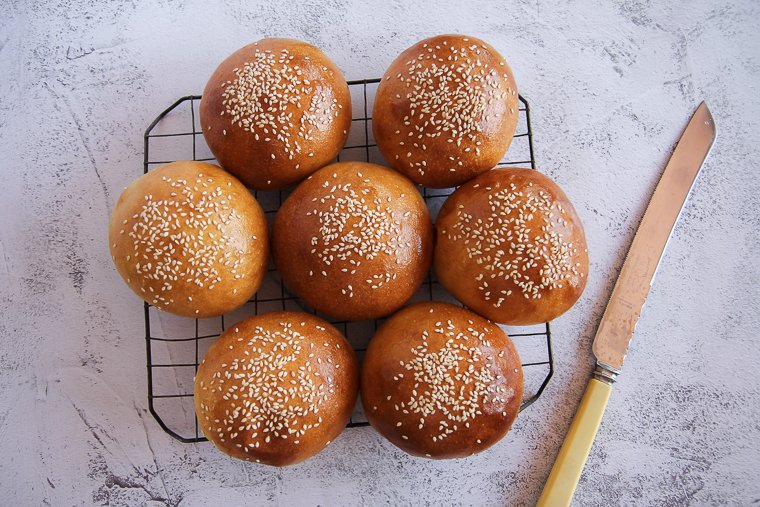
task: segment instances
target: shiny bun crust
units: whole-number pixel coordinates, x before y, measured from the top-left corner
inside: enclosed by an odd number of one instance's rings
[[[318,48],[298,40],[273,38],[262,40],[239,49],[220,64],[207,83],[200,105],[200,120],[203,133],[209,147],[223,168],[236,176],[248,186],[257,189],[274,189],[286,187],[303,179],[335,158],[345,143],[351,121],[351,101],[348,86],[338,67]]]
[[[441,209],[436,222],[437,236],[434,263],[438,278],[444,287],[468,307],[493,321],[513,325],[528,325],[551,321],[572,307],[585,288],[588,271],[588,253],[583,227],[572,205],[562,190],[545,175],[531,169],[511,168],[491,170],[462,186],[448,198]]]
[[[318,453],[341,433],[348,421],[356,400],[358,387],[358,367],[355,355],[349,344],[335,328],[315,316],[299,312],[273,312],[249,318],[232,326],[210,347],[197,371],[194,396],[198,424],[207,438],[222,451],[235,458],[276,466],[284,466],[300,462]]]
[[[135,293],[149,303],[164,311],[190,317],[217,317],[242,305],[251,298],[260,285],[267,267],[269,251],[267,224],[262,209],[248,190],[236,179],[215,165],[192,161],[178,161],[158,167],[131,183],[122,193],[112,212],[109,228],[109,241],[112,258],[119,273]]]
[[[362,402],[369,421],[374,428],[396,446],[413,455],[434,458],[451,458],[468,456],[492,446],[507,433],[518,413],[522,402],[523,378],[520,359],[511,341],[499,327],[468,310],[445,303],[426,302],[410,306],[393,315],[377,332],[371,341],[363,362],[361,384]]]
[[[377,165],[360,162],[345,162],[327,166],[311,176],[295,189],[279,209],[273,228],[273,260],[286,286],[310,306],[335,318],[350,320],[374,319],[389,314],[403,305],[418,289],[426,276],[432,260],[433,228],[426,205],[416,187],[408,180],[394,171]]]
[[[430,187],[439,188],[456,186],[495,166],[505,155],[514,135],[519,115],[517,88],[511,71],[504,58],[491,46],[476,38],[462,35],[442,35],[420,41],[405,51],[387,69],[377,90],[373,113],[373,131],[380,151],[391,166],[417,183]]]

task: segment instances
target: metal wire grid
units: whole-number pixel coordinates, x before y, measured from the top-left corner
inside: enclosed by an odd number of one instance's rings
[[[275,310],[297,310],[310,312],[327,320],[343,332],[361,359],[372,335],[384,319],[360,322],[334,320],[310,308],[288,292],[271,263],[262,288],[242,309],[217,318],[193,319],[178,317],[159,311],[152,305],[144,302],[144,309],[149,410],[163,430],[176,439],[186,443],[206,441],[199,429],[193,406],[193,379],[205,349],[231,324],[248,316]],[[202,96],[193,95],[180,98],[155,118],[144,133],[144,173],[159,165],[183,158],[190,147],[193,160],[216,162],[203,140],[195,109]],[[549,322],[539,326],[507,329],[508,334],[515,342],[523,360],[532,355],[524,349],[541,349],[537,358],[523,363],[526,380],[525,393],[533,392],[523,400],[521,411],[535,402],[542,394],[553,374],[553,360]],[[337,159],[361,160],[369,162],[383,163],[371,134],[371,123],[368,89],[375,90],[380,79],[348,81],[354,105],[361,100],[363,116],[353,118],[349,140]],[[529,166],[535,170],[535,160],[528,102],[520,95],[520,124],[510,149],[500,166]],[[150,159],[151,145],[169,138],[188,138],[193,141],[181,147],[182,156],[156,160]],[[432,270],[412,301],[429,300],[445,300],[458,303],[440,287]],[[288,191],[253,191],[271,222]],[[175,111],[188,105],[192,129],[168,128],[169,132],[153,132],[161,129],[159,123]],[[435,189],[419,188],[434,217],[443,202],[455,189]],[[359,402],[347,427],[368,426]],[[531,378],[535,388],[532,392],[529,385]]]

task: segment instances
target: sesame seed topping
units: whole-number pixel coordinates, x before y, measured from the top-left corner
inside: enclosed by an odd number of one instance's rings
[[[432,424],[436,432],[431,438],[438,443],[457,430],[459,424],[465,423],[469,428],[469,422],[486,410],[486,404],[491,403],[501,409],[515,394],[513,387],[507,385],[503,376],[497,374],[498,368],[492,355],[482,352],[491,347],[487,334],[471,327],[461,332],[449,319],[445,329],[441,328],[442,322],[430,322],[422,331],[410,350],[412,359],[399,362],[400,371],[393,377],[396,383],[405,383],[410,394],[409,398],[395,405],[397,411],[418,416],[419,424],[413,423],[421,430],[427,424]],[[434,344],[428,339],[434,332],[445,335],[443,343]],[[396,427],[403,425],[399,420]],[[430,419],[436,422],[425,422]]]
[[[199,419],[208,435],[215,435],[222,442],[242,436],[248,441],[247,448],[256,449],[275,440],[293,438],[297,444],[300,437],[321,425],[322,421],[319,411],[327,403],[335,388],[331,380],[320,373],[320,368],[303,358],[308,350],[306,337],[294,329],[294,323],[281,322],[276,330],[257,326],[237,341],[244,341],[243,356],[233,357],[220,365],[221,369],[208,376],[202,369],[199,375],[206,375],[206,381],[200,383],[202,389],[219,394],[218,399],[227,405],[221,417],[211,419],[213,414],[219,414],[218,408],[202,403]],[[300,364],[297,368],[289,365]]]
[[[491,214],[484,218],[477,218],[462,204],[456,209],[456,223],[443,234],[447,239],[464,244],[468,259],[485,268],[474,278],[484,299],[498,309],[513,291],[502,287],[498,290],[489,287],[489,282],[510,281],[525,299],[540,299],[543,293],[562,287],[565,283],[577,284],[577,268],[574,263],[578,249],[556,225],[569,224],[567,210],[538,185],[529,184],[520,191],[513,182],[502,187],[501,182],[485,189]],[[535,223],[536,217],[543,217],[544,226],[531,229],[530,224]]]
[[[405,95],[396,97],[408,101],[408,114],[401,120],[406,129],[396,130],[399,146],[404,146],[411,138],[420,141],[412,144],[423,151],[406,151],[406,164],[424,175],[426,145],[422,141],[426,139],[441,138],[460,147],[464,141],[478,142],[484,126],[493,118],[498,118],[494,111],[500,111],[493,104],[496,100],[504,103],[504,112],[514,101],[509,92],[512,87],[508,74],[500,73],[489,63],[480,59],[481,48],[476,45],[447,44],[423,45],[419,53],[405,63],[405,69],[394,77],[404,85]],[[449,172],[456,172],[456,167],[450,167]],[[480,156],[480,149],[475,149],[476,156]]]
[[[146,289],[153,293],[155,302],[165,308],[175,301],[167,295],[177,286],[194,286],[211,290],[226,277],[235,276],[236,270],[246,254],[245,246],[232,242],[227,233],[230,227],[235,225],[243,219],[238,212],[226,205],[229,197],[215,182],[214,178],[200,173],[195,181],[162,176],[162,184],[171,190],[168,197],[159,199],[150,194],[144,196],[140,211],[132,215],[132,225],[126,227],[131,243],[127,247],[129,253],[125,259],[134,261],[134,270],[149,284]],[[192,302],[192,297],[188,295],[187,300]]]
[[[328,178],[322,184],[323,194],[311,200],[320,205],[307,212],[306,216],[316,216],[319,220],[318,234],[311,238],[312,252],[324,266],[333,266],[335,270],[345,273],[354,274],[362,262],[372,262],[381,255],[395,256],[398,250],[409,243],[404,236],[401,224],[394,216],[394,209],[388,199],[367,195],[368,188],[355,188],[352,183],[337,183]],[[395,274],[388,273],[384,268],[382,272],[372,273],[364,280],[373,289],[379,288],[395,279]],[[342,294],[350,298],[354,295],[354,287],[350,284],[340,289]],[[332,173],[332,179],[338,179],[338,173]],[[323,276],[328,276],[327,270],[322,270]]]
[[[264,142],[275,143],[291,161],[295,154],[301,153],[300,140],[311,140],[316,130],[326,130],[340,114],[340,108],[332,89],[317,82],[311,82],[300,67],[292,63],[293,55],[286,49],[275,51],[257,49],[252,57],[242,67],[234,69],[235,78],[222,84],[225,88],[222,95],[225,108],[220,114],[228,116],[232,125],[254,134],[257,142],[264,135]],[[308,106],[302,107],[304,98],[309,99]]]

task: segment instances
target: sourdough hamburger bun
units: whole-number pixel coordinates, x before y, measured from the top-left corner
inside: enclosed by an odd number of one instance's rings
[[[523,381],[521,362],[512,342],[498,326],[466,309],[446,303],[426,302],[410,306],[393,315],[377,332],[371,341],[363,362],[361,382],[361,398],[369,421],[374,428],[395,445],[413,455],[434,458],[450,458],[468,456],[486,449],[501,439],[508,431],[516,417],[522,401]]]
[[[235,175],[248,186],[257,189],[273,189],[286,187],[301,180],[334,159],[345,143],[351,121],[351,102],[347,83],[337,66],[318,48],[296,39],[264,39],[239,49],[220,64],[207,83],[200,103],[200,122],[207,144],[223,168]]]
[[[373,131],[380,151],[391,166],[417,183],[430,187],[440,188],[456,186],[495,166],[506,153],[514,135],[519,114],[517,88],[511,71],[505,59],[491,46],[476,38],[462,35],[442,35],[420,41],[402,53],[386,71],[378,88],[373,108]]]
[[[394,171],[377,165],[360,162],[345,162],[327,166],[311,176],[295,189],[278,211],[273,228],[273,260],[286,286],[311,307],[339,319],[354,320],[373,319],[389,314],[404,304],[420,286],[428,272],[432,258],[433,230],[427,207],[415,186],[408,180]]]
[[[222,451],[236,458],[277,466],[295,464],[315,455],[340,434],[348,421],[356,400],[358,387],[358,368],[355,354],[346,340],[333,326],[312,315],[299,312],[272,312],[251,317],[232,326],[209,348],[196,374],[194,396],[198,424],[207,438]]]
[[[236,179],[215,165],[192,161],[178,161],[158,167],[134,181],[123,191],[112,212],[109,228],[109,243],[113,260],[119,273],[135,293],[149,303],[164,311],[190,317],[206,317],[217,316],[241,306],[252,297],[260,285],[268,264],[268,228],[262,209],[248,190]]]
[[[582,225],[571,203],[561,189],[546,176],[532,169],[510,168],[489,171],[462,186],[448,198],[441,209],[436,221],[437,239],[434,262],[437,275],[443,286],[468,307],[493,321],[513,325],[528,325],[551,321],[573,306],[585,288],[588,270],[587,246]]]

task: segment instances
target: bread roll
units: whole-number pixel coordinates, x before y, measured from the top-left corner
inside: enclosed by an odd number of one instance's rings
[[[553,320],[573,306],[585,288],[588,270],[588,255],[583,227],[571,203],[561,189],[545,175],[531,169],[509,168],[489,171],[462,186],[446,200],[436,220],[437,236],[434,264],[438,278],[444,287],[468,307],[493,321],[513,325],[529,325]]]
[[[430,187],[439,188],[456,186],[495,166],[505,155],[514,135],[519,115],[517,87],[507,62],[493,47],[476,38],[462,35],[442,35],[420,41],[402,53],[386,71],[378,88],[373,108],[373,131],[380,151],[391,166],[417,183]]]
[[[338,67],[318,48],[296,39],[264,39],[239,49],[220,64],[207,83],[200,105],[200,120],[203,133],[209,147],[223,168],[235,175],[248,186],[257,189],[274,189],[286,187],[301,180],[334,159],[345,143],[351,121],[351,101],[348,86]]]
[[[393,315],[377,332],[371,341],[363,362],[361,384],[362,402],[369,421],[376,430],[398,447],[413,455],[434,458],[450,458],[468,456],[486,449],[501,439],[508,431],[516,417],[522,403],[523,379],[520,359],[511,341],[499,327],[468,310],[447,303],[425,302],[410,306]]]
[[[190,317],[208,317],[217,316],[239,307],[251,298],[260,285],[268,264],[268,228],[262,209],[248,190],[236,179],[215,165],[192,161],[178,161],[158,167],[134,181],[123,191],[112,213],[109,228],[109,242],[113,260],[119,273],[135,293],[149,303],[164,311]]]
[[[344,162],[325,167],[298,186],[279,209],[273,228],[273,260],[286,286],[313,308],[339,319],[354,320],[373,319],[389,314],[404,304],[418,289],[426,276],[432,260],[433,230],[427,207],[415,186],[408,180],[394,171],[377,165],[359,162]]]
[[[198,369],[195,381],[194,400],[199,425],[205,436],[223,452],[237,458],[275,466],[283,466],[298,463],[318,453],[341,433],[348,421],[356,400],[358,387],[358,367],[354,352],[343,336],[331,325],[312,315],[299,312],[273,312],[249,318],[232,326],[210,347]]]

